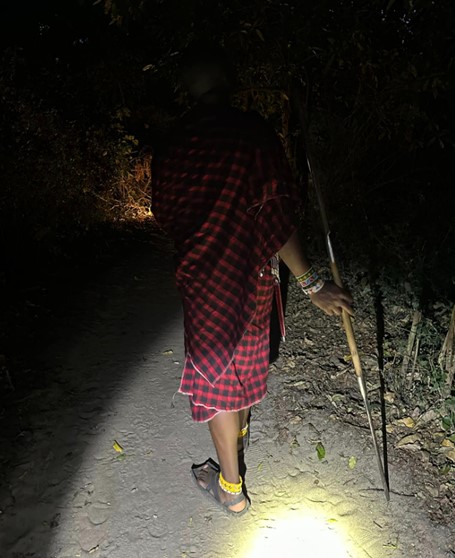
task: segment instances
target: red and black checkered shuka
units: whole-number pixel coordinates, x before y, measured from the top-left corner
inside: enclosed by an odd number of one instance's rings
[[[273,292],[273,279],[266,264],[289,238],[295,229],[300,198],[281,144],[264,120],[254,113],[244,113],[232,108],[200,106],[184,119],[178,133],[174,134],[166,150],[156,159],[152,192],[152,211],[158,222],[174,241],[176,249],[176,280],[183,299],[186,360],[179,392],[190,395],[193,420],[200,422],[210,420],[217,412],[240,410],[260,401],[265,395],[268,366],[269,336],[269,321]]]

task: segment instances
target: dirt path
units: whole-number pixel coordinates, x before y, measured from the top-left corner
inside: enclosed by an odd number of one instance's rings
[[[268,399],[255,410],[252,422],[252,442],[247,458],[247,485],[253,504],[249,514],[241,519],[228,517],[194,488],[189,473],[191,465],[214,455],[206,428],[191,423],[186,399],[176,394],[183,356],[180,302],[172,281],[172,265],[164,247],[157,252],[155,247],[130,254],[95,282],[88,282],[72,302],[68,313],[56,329],[54,342],[45,350],[45,362],[53,378],[47,387],[22,399],[15,415],[3,420],[0,463],[2,467],[0,495],[0,556],[7,558],[71,558],[88,555],[103,558],[169,558],[198,557],[249,558],[271,556],[337,558],[447,558],[455,556],[454,528],[433,524],[426,515],[419,488],[402,461],[391,458],[392,498],[388,507],[381,492],[368,430],[343,424],[319,405],[306,405],[303,377],[297,378],[296,367],[272,366]],[[315,448],[319,441],[325,447],[325,457],[319,460]],[[122,453],[113,448],[114,440],[124,449]],[[300,398],[300,412],[295,411],[295,399]]]

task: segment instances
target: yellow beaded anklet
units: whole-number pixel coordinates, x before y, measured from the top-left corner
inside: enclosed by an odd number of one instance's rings
[[[242,480],[239,476],[240,482],[238,483],[231,483],[225,480],[220,471],[219,476],[219,484],[222,490],[230,494],[240,494],[242,491]]]
[[[246,436],[248,432],[248,423],[246,426],[239,431],[238,438],[242,438]]]

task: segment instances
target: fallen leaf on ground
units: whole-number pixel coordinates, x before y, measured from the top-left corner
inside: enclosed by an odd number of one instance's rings
[[[455,446],[454,442],[452,442],[448,437],[441,442],[441,446],[452,448],[454,448]]]
[[[397,442],[395,447],[400,447],[414,443],[421,440],[421,438],[420,434],[415,433],[417,434],[412,434],[405,436]]]
[[[162,354],[166,356],[172,355],[173,354],[173,350],[171,349],[169,349],[162,352]]]
[[[326,454],[326,451],[322,443],[320,442],[318,442],[316,446],[317,455],[319,460],[325,459],[324,458]]]
[[[115,440],[114,441],[113,446],[112,446],[115,451],[121,453],[123,452],[123,449],[121,445]]]
[[[452,461],[453,462],[455,462],[455,449],[453,449],[446,453],[446,457]]]
[[[350,469],[354,469],[356,467],[357,461],[356,457],[354,456],[352,456],[349,458],[348,465]]]
[[[409,417],[402,418],[399,422],[403,423],[406,427],[411,428],[412,428],[415,426],[415,422],[413,418]]]

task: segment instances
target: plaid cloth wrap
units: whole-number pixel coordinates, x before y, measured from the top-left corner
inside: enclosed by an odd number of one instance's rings
[[[270,335],[270,318],[275,280],[268,265],[263,273],[259,278],[256,294],[256,307],[253,317],[235,351],[232,361],[225,371],[214,385],[206,381],[204,377],[197,373],[190,359],[186,359],[185,366],[178,392],[189,395],[192,417],[195,422],[207,422],[220,411],[236,411],[259,403],[266,396],[269,365]]]
[[[178,133],[174,134],[162,155],[156,157],[152,190],[152,211],[158,222],[174,241],[176,249],[176,282],[183,298],[186,362],[213,387],[233,361],[236,350],[254,316],[257,304],[259,274],[269,260],[283,245],[295,230],[300,197],[280,142],[264,120],[254,113],[244,113],[235,109],[200,106],[184,119]]]

